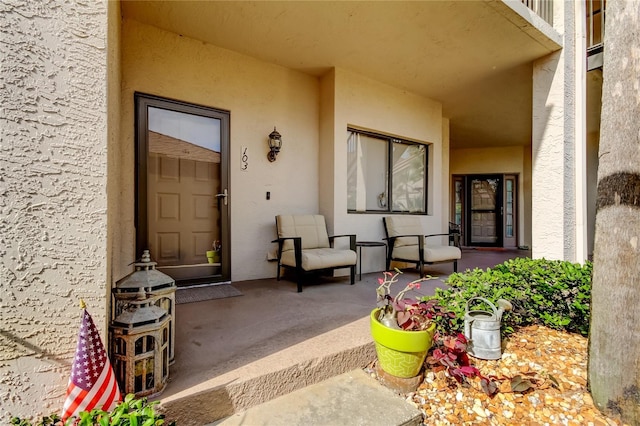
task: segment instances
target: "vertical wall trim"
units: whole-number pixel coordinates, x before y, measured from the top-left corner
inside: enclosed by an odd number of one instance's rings
[[[586,28],[586,2],[579,1],[574,3],[575,37],[574,60],[575,76],[574,83],[575,99],[574,106],[575,124],[574,128],[575,136],[575,142],[574,146],[575,152],[575,207],[576,223],[575,230],[576,234],[575,255],[575,261],[582,263],[588,258],[587,217],[587,174],[586,165],[587,161],[586,120]]]

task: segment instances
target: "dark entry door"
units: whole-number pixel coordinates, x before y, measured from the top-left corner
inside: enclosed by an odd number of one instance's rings
[[[159,270],[174,278],[179,286],[230,281],[230,265],[228,179],[229,112],[136,93],[137,193],[137,229],[136,242],[138,254],[148,248]]]
[[[503,204],[502,194],[503,188],[503,179],[502,175],[479,175],[475,176],[469,176],[467,188],[467,198],[469,201],[467,218],[468,244],[472,246],[502,246],[503,242],[502,222]]]

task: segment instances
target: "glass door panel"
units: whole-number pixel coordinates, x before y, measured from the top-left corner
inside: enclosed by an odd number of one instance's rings
[[[469,230],[468,239],[470,245],[501,246],[502,244],[502,176],[472,176],[469,180],[468,188],[470,205],[469,206]]]
[[[228,143],[228,114],[214,110],[182,104],[175,104],[171,101],[139,96],[138,101],[138,198],[139,210],[137,217],[139,222],[137,239],[138,251],[147,248],[158,265],[158,269],[174,278],[179,285],[225,281],[229,280],[229,270],[228,214],[226,167],[224,160]]]
[[[504,228],[503,243],[505,247],[517,247],[516,234],[517,225],[516,227],[517,214],[516,210],[517,202],[517,180],[515,175],[506,175],[504,179]]]
[[[465,190],[464,192],[465,184],[465,176],[453,176],[453,192],[451,210],[452,211],[451,222],[459,226],[460,230],[460,243],[463,245],[467,245],[465,238],[466,237],[465,226],[465,219],[466,215],[465,206]]]

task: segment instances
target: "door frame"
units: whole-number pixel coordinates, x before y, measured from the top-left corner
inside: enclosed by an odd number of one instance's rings
[[[205,106],[143,93],[135,91],[134,95],[135,117],[135,211],[134,222],[136,230],[136,252],[139,256],[147,247],[148,237],[147,178],[148,166],[147,162],[148,148],[148,122],[147,107],[154,107],[189,114],[213,118],[220,120],[221,143],[220,150],[221,159],[220,170],[221,187],[222,191],[228,190],[230,181],[229,170],[230,132],[230,111]],[[221,257],[221,268],[220,275],[189,280],[189,284],[196,284],[206,282],[231,282],[231,250],[230,197],[226,195],[226,205],[223,198],[218,204],[220,209]]]
[[[519,177],[517,173],[485,173],[483,174],[458,174],[452,175],[451,186],[451,222],[461,224],[462,235],[461,244],[465,246],[490,247],[505,247],[505,243],[509,240],[509,247],[516,247],[518,235],[518,218],[519,204],[518,187]],[[481,178],[499,178],[501,183],[499,193],[496,202],[500,204],[496,206],[496,233],[499,239],[494,243],[476,243],[471,246],[470,230],[471,232],[471,204],[470,202],[471,180]],[[509,238],[505,237],[505,205],[506,187],[505,182],[509,179],[513,181],[513,209],[512,213],[513,225],[513,236]],[[460,201],[461,205],[459,218],[456,217],[456,182],[461,185],[461,194]]]
[[[503,247],[503,182],[504,176],[501,174],[476,174],[474,175],[467,175],[466,180],[466,212],[466,228],[468,231],[468,243],[479,247]],[[489,179],[498,179],[498,188],[496,189],[495,212],[495,219],[496,241],[493,243],[472,243],[471,239],[472,219],[472,215],[473,215],[471,199],[472,188],[471,181],[476,180],[486,180]]]

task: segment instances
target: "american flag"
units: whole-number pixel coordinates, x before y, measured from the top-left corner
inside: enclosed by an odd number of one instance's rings
[[[88,411],[97,408],[107,411],[114,409],[117,401],[121,401],[121,395],[111,366],[99,334],[89,313],[84,308],[81,326],[78,337],[78,342],[66,394],[66,399],[63,407],[62,416],[63,421],[72,416],[76,416],[83,411]]]

